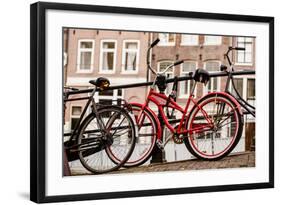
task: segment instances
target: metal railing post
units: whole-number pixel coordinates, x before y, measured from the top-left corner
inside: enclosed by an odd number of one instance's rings
[[[63,176],[71,176],[71,173],[68,161],[68,159],[65,149],[64,150],[64,155],[63,159],[64,163],[63,170]]]
[[[160,148],[156,143],[153,149],[152,154],[152,158],[150,162],[151,163],[161,163],[166,162],[165,156],[165,152],[164,147]],[[158,117],[161,127],[161,136],[163,140],[164,128],[164,121],[161,114],[160,110],[158,108]],[[164,94],[165,90],[166,90],[166,86],[162,86],[164,87],[158,87],[160,93]]]
[[[152,152],[152,158],[150,162],[151,164],[154,163],[160,163],[167,162],[164,148],[162,149],[157,146],[157,144],[155,144],[155,145]],[[163,136],[164,130],[164,122],[159,110],[158,111],[158,118],[161,125],[161,136]]]

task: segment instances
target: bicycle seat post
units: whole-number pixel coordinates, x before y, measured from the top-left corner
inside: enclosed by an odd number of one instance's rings
[[[97,89],[97,88],[98,87],[94,86],[93,90],[90,95],[90,97],[92,104],[92,108],[95,113],[96,111],[97,110],[95,101],[94,96]]]

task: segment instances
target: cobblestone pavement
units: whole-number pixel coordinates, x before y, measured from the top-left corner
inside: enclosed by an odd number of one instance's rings
[[[117,174],[122,173],[132,173],[153,172],[174,171],[185,170],[189,170],[212,169],[232,168],[249,167],[255,167],[255,152],[242,152],[244,153],[240,153],[230,156],[226,157],[218,161],[209,161],[195,160],[197,159],[191,160],[187,160],[174,162],[164,163],[156,163],[145,166],[136,167],[127,169],[122,169],[111,173]],[[80,175],[87,174],[82,172],[72,171],[72,175]]]

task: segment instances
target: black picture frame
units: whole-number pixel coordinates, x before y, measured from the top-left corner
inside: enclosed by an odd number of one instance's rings
[[[73,4],[55,3],[39,2],[31,5],[30,10],[30,62],[31,66],[30,71],[30,127],[30,199],[35,202],[39,203],[84,200],[91,200],[117,198],[161,195],[180,194],[204,192],[210,192],[251,189],[274,188],[274,18],[262,16],[236,15],[213,13],[192,12],[184,11],[162,10],[139,8],[116,7],[92,5]],[[269,128],[268,132],[269,142],[269,181],[259,183],[213,186],[178,188],[117,192],[97,193],[66,195],[46,196],[46,178],[46,167],[45,163],[46,155],[46,129],[45,125],[46,109],[46,66],[45,52],[46,26],[46,11],[50,9],[55,10],[112,13],[159,16],[201,19],[227,20],[265,23],[269,25],[269,104]]]

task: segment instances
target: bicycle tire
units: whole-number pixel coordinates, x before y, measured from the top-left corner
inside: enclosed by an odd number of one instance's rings
[[[196,143],[195,140],[196,134],[188,133],[186,137],[184,137],[184,142],[189,152],[199,159],[213,161],[222,159],[226,156],[235,148],[239,141],[241,137],[243,129],[243,117],[238,108],[236,103],[228,96],[221,93],[212,93],[205,96],[197,102],[197,105],[194,105],[189,114],[186,125],[185,125],[187,130],[190,130],[196,126],[204,124],[204,120],[202,123],[202,118],[196,117],[198,118],[197,125],[195,121],[195,116],[200,111],[199,107],[203,108],[205,106],[214,100],[216,105],[220,101],[224,103],[228,106],[233,110],[233,116],[232,115],[232,111],[227,115],[231,115],[230,120],[230,126],[232,126],[232,117],[235,117],[237,122],[234,133],[232,139],[227,136],[223,136],[222,133],[224,128],[217,126],[216,137],[214,137],[218,139],[214,139],[213,135],[207,132],[209,130],[203,130],[206,134],[205,139],[203,135],[198,134]],[[227,145],[225,149],[221,150],[214,146],[214,142],[222,142],[225,141],[230,141],[229,145]],[[204,150],[199,150],[200,143],[204,140],[208,143],[211,139],[211,148],[208,149],[208,146],[205,146]],[[233,127],[229,127],[231,128],[227,130],[232,136]],[[219,150],[218,153],[214,154],[215,149]],[[209,154],[209,149],[213,150],[211,154]],[[221,134],[218,133],[219,129],[221,129]]]
[[[144,115],[147,116],[143,120],[147,119],[146,123],[151,125],[152,134],[151,139],[152,140],[146,140],[147,145],[146,147],[144,142],[143,144],[144,139],[140,140],[143,135],[145,136],[149,135],[146,133],[141,132],[142,128],[142,127],[137,126],[138,132],[138,139],[136,140],[136,144],[133,152],[131,156],[123,166],[128,168],[130,167],[134,167],[139,166],[145,163],[151,156],[154,146],[155,146],[157,137],[158,129],[156,120],[153,114],[148,109],[144,109]],[[138,112],[142,109],[142,105],[135,104],[131,104],[132,111],[136,118],[136,122],[138,123],[137,120]],[[149,141],[152,143],[148,144]]]
[[[95,127],[96,123],[96,114],[92,113],[85,118],[82,124],[77,141],[78,145],[78,153],[81,164],[90,172],[96,174],[101,174],[113,171],[119,169],[128,160],[132,153],[135,145],[136,135],[134,122],[126,110],[117,106],[107,106],[98,108],[98,113],[102,118],[104,115],[103,122],[109,114],[108,121],[105,123],[107,131],[108,129],[113,136],[109,145],[102,142],[101,132],[102,131],[98,132],[99,128],[94,128],[86,129],[91,122],[92,127]],[[114,145],[119,150],[123,147],[126,152],[122,157],[113,156],[118,154],[112,150]],[[124,132],[118,141],[116,136],[121,135],[118,130],[121,125],[126,128],[126,126],[128,127],[128,131]],[[124,117],[120,122],[116,121],[120,115]],[[126,119],[127,125],[123,125],[123,119]],[[120,160],[112,160],[112,158],[117,158]],[[97,153],[100,156],[92,156]],[[96,146],[92,147],[87,148],[87,146]],[[118,126],[114,125],[115,122]],[[98,160],[94,162],[93,160]],[[97,134],[93,134],[96,132]]]

